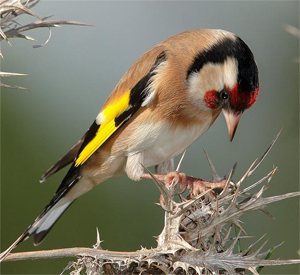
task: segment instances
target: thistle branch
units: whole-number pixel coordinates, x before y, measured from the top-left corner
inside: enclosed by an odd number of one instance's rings
[[[275,168],[259,181],[252,183],[248,188],[242,188],[243,182],[249,178],[262,162],[276,141],[278,134],[267,150],[259,160],[254,162],[239,181],[235,184],[231,179],[233,168],[228,174],[225,186],[221,192],[217,194],[211,189],[192,198],[181,195],[181,202],[176,202],[177,184],[166,185],[160,181],[148,170],[164,199],[164,203],[162,206],[165,211],[165,224],[161,234],[157,238],[158,246],[152,249],[143,249],[133,252],[121,252],[102,250],[99,233],[97,230],[97,242],[94,248],[70,248],[30,252],[12,253],[4,261],[48,259],[71,257],[77,258],[76,262],[71,262],[62,272],[71,269],[71,274],[79,274],[84,268],[87,274],[100,274],[104,273],[119,274],[133,273],[166,274],[244,274],[247,270],[255,274],[264,266],[270,266],[294,264],[300,264],[300,259],[282,260],[267,260],[271,253],[276,247],[263,251],[267,241],[263,241],[265,235],[260,238],[243,251],[235,253],[234,249],[243,238],[249,238],[240,223],[241,217],[247,213],[260,211],[270,215],[265,208],[268,204],[290,198],[300,196],[300,192],[291,193],[269,197],[263,197],[277,168]],[[235,224],[240,230],[237,236],[231,238],[231,229]],[[218,176],[210,159],[208,157],[215,178],[224,179]],[[251,194],[248,192],[257,186],[261,186],[259,190]]]

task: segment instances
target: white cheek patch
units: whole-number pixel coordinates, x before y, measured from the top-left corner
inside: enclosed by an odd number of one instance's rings
[[[192,97],[196,97],[196,96],[199,91],[199,84],[198,73],[194,73],[190,75],[188,83],[189,83],[189,91],[192,96]],[[201,87],[200,88],[201,90]]]
[[[229,57],[225,60],[223,68],[224,74],[224,83],[227,88],[232,89],[237,82],[238,70],[238,64],[236,59],[232,57]]]
[[[223,66],[220,64],[207,63],[201,68],[200,72],[196,72],[192,74],[189,78],[189,89],[190,95],[193,100],[197,100],[199,105],[206,105],[202,100],[206,92],[212,90],[219,91],[224,88],[224,83]]]
[[[222,63],[208,63],[203,66],[200,71],[191,74],[188,81],[189,85],[189,90],[191,98],[195,102],[200,106],[205,106],[205,102],[202,100],[206,92],[214,90],[218,92],[222,90],[225,86],[231,89],[234,87],[237,82],[238,70],[238,64],[235,58],[229,57]]]

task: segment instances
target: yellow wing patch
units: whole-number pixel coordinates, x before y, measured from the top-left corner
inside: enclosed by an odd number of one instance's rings
[[[130,89],[122,98],[110,105],[105,108],[102,113],[105,119],[103,122],[106,122],[112,120],[116,117],[122,113],[129,107],[130,91]]]
[[[75,165],[77,167],[85,163],[88,159],[105,141],[109,139],[109,138],[122,124],[121,122],[117,127],[114,119],[125,111],[129,106],[130,90],[124,94],[122,98],[108,106],[102,111],[102,121],[100,126],[95,136],[85,147],[81,152],[76,160]]]

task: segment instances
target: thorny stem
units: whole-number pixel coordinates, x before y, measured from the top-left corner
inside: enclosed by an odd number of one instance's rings
[[[185,198],[179,203],[174,200],[176,185],[172,184],[166,186],[148,170],[149,175],[155,182],[166,201],[165,226],[162,232],[157,238],[158,246],[152,249],[143,249],[133,252],[122,252],[102,250],[100,245],[101,241],[98,234],[96,248],[70,248],[30,252],[12,253],[4,261],[48,259],[72,257],[78,258],[77,262],[69,264],[64,271],[71,268],[75,269],[73,274],[78,274],[84,267],[87,274],[100,274],[106,271],[107,264],[118,264],[109,266],[115,274],[124,273],[137,273],[146,272],[150,274],[227,274],[245,274],[246,269],[257,275],[259,267],[292,264],[300,264],[300,259],[288,260],[267,260],[266,257],[271,251],[261,252],[266,242],[261,245],[255,250],[256,245],[261,242],[264,236],[244,250],[236,254],[232,251],[244,236],[242,236],[243,229],[238,221],[243,214],[253,211],[265,211],[265,207],[270,203],[293,197],[300,196],[300,192],[286,194],[264,198],[263,195],[276,169],[271,172],[261,180],[252,184],[250,187],[240,190],[243,182],[250,176],[266,156],[270,148],[269,148],[260,160],[254,163],[237,184],[231,182],[232,169],[225,181],[227,186],[219,195],[206,197],[211,190],[189,199]],[[253,187],[262,183],[266,182],[257,193],[251,194],[239,203],[237,199],[241,195],[245,196]],[[233,223],[240,228],[239,234],[233,238],[230,236]],[[221,179],[213,168],[214,177]],[[229,230],[225,229],[229,224]],[[275,143],[273,141],[270,147]]]
[[[78,257],[85,257],[109,259],[120,260],[133,259],[141,261],[141,255],[146,258],[148,256],[154,255],[155,251],[154,249],[148,250],[147,249],[133,252],[123,252],[103,250],[81,247],[75,247],[73,248],[69,248],[39,251],[29,252],[22,252],[10,254],[5,260],[7,262],[27,260],[53,259],[61,258]],[[300,263],[300,260],[296,259],[294,260],[261,260],[260,263],[261,266],[270,266],[283,265],[296,264]],[[248,261],[251,262],[251,260]]]
[[[22,252],[10,254],[5,260],[6,262],[15,261],[29,260],[50,259],[62,258],[73,257],[91,257],[95,258],[116,259],[137,258],[141,256],[141,251],[129,252],[125,252],[111,251],[91,248],[77,247],[72,248],[68,248],[49,250],[38,251],[28,252]],[[143,250],[143,255],[145,256],[153,254],[153,250]]]

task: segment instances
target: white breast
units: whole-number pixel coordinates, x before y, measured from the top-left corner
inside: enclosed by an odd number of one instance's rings
[[[144,152],[144,164],[146,167],[156,165],[172,158],[176,156],[182,152],[208,129],[211,123],[206,122],[205,125],[201,125],[186,127],[178,127],[175,129],[171,129],[169,125],[165,124],[161,127],[160,132],[150,148],[147,148]]]
[[[208,129],[213,122],[213,118],[209,119],[207,118],[204,123],[197,125],[184,127],[180,126],[171,128],[169,124],[165,122],[161,123],[155,122],[156,123],[150,121],[138,129],[135,133],[136,139],[129,145],[127,153],[128,159],[127,157],[126,173],[131,179],[138,180],[143,171],[141,167],[140,163],[147,167],[157,165],[178,155],[182,152]]]

